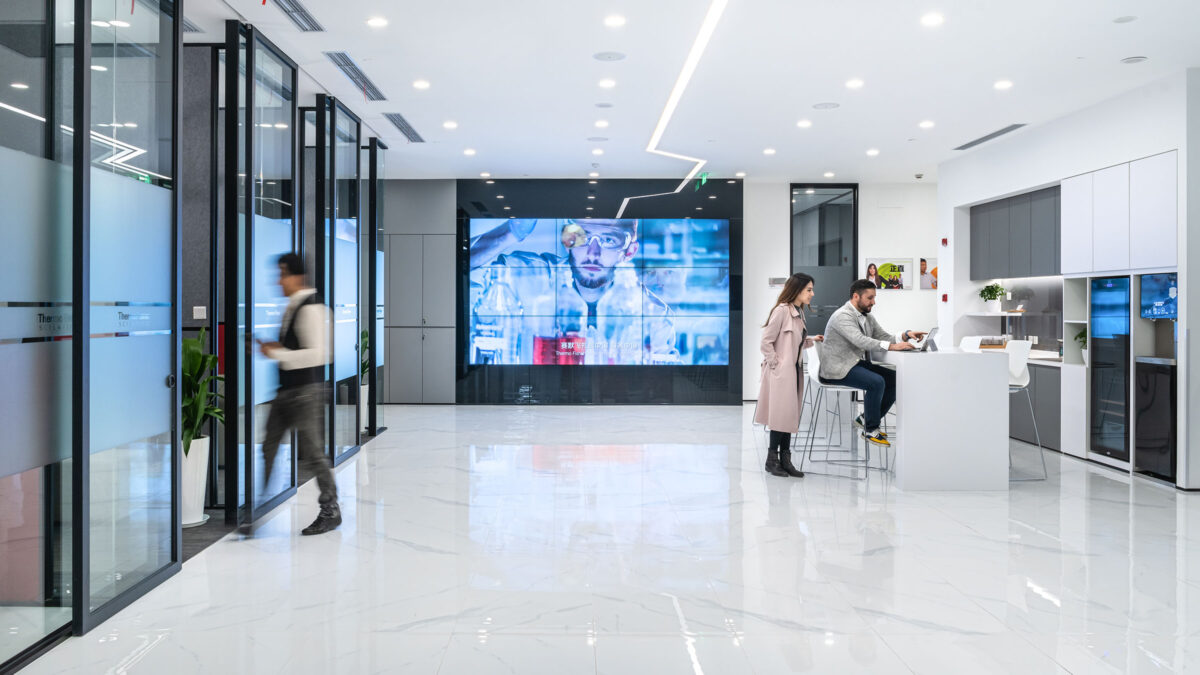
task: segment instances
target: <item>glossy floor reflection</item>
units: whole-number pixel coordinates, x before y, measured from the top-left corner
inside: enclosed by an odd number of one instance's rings
[[[906,494],[876,471],[865,482],[817,475],[794,481],[764,474],[765,432],[749,424],[752,408],[398,407],[387,410],[389,429],[339,471],[345,521],[338,533],[307,539],[296,535],[317,513],[311,483],[251,538],[231,535],[188,562],[182,572],[89,635],[65,642],[28,670],[34,673],[564,673],[1161,673],[1200,668],[1200,582],[1200,531],[1200,498],[1049,453],[1050,480],[1015,484],[1009,493]],[[1015,450],[1019,471],[1033,468],[1035,449],[1022,445]]]

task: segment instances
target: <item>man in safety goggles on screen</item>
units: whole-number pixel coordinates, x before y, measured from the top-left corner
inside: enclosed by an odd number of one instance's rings
[[[514,290],[529,329],[540,339],[528,341],[529,358],[522,363],[644,364],[679,362],[671,308],[643,285],[634,263],[639,248],[637,219],[580,219],[576,220],[510,219],[470,241],[471,270],[504,268],[507,272],[503,281]],[[556,226],[565,257],[554,251],[535,252],[515,249],[538,227]],[[547,316],[553,317],[554,346],[547,342],[550,323],[535,320]],[[583,341],[563,343],[563,338],[582,337]]]

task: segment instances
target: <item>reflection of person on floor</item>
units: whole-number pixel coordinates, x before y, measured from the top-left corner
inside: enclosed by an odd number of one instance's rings
[[[331,322],[330,312],[313,288],[306,286],[303,260],[292,252],[279,257],[279,284],[289,303],[282,318],[278,342],[259,343],[261,353],[279,363],[279,389],[268,416],[263,444],[265,472],[263,485],[268,485],[280,441],[287,429],[296,428],[299,438],[298,453],[303,466],[316,477],[320,492],[320,512],[316,520],[301,532],[306,535],[320,534],[335,529],[341,522],[335,479],[322,442],[321,426],[325,368],[329,362],[326,336]]]

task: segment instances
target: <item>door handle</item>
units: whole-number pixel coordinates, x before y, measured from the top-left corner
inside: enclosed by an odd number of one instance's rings
[[[174,388],[176,384],[176,378],[173,374],[167,376],[165,380],[165,386],[169,388]]]

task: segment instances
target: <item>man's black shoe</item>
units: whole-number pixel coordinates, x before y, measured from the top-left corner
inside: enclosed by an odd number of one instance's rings
[[[315,535],[325,533],[334,530],[341,524],[342,520],[339,506],[335,503],[322,505],[320,513],[311,525],[302,530],[302,535]]]

